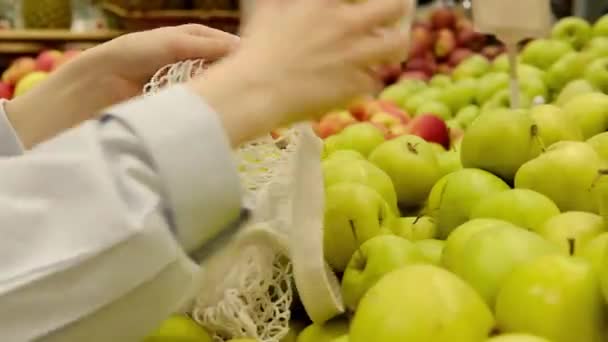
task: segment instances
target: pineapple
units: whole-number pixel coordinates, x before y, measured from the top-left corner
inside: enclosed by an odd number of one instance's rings
[[[67,29],[71,27],[72,19],[72,7],[71,0],[22,0],[21,7],[23,19],[26,28],[37,29]]]

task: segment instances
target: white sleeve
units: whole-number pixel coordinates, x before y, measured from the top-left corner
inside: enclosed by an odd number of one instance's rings
[[[161,320],[180,306],[197,283],[200,267],[187,256],[227,227],[234,227],[241,216],[240,186],[229,143],[218,119],[199,97],[182,87],[174,87],[155,96],[137,100],[109,109],[104,119],[88,122],[16,158],[0,158],[0,323],[0,340],[15,342],[36,340],[51,341],[138,341],[157,326]]]
[[[23,146],[20,140],[8,119],[4,107],[7,100],[0,99],[0,158],[5,157],[21,155],[24,150]]]

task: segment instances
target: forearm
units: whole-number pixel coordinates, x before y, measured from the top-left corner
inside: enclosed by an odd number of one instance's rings
[[[122,100],[118,88],[115,93],[101,92],[96,89],[109,89],[105,84],[110,82],[111,74],[103,71],[103,52],[99,50],[89,50],[71,62],[65,65],[52,74],[49,79],[22,96],[17,97],[6,104],[7,117],[15,129],[25,148],[29,149],[38,144],[53,137],[59,133],[88,119],[106,107]],[[91,65],[99,66],[99,68],[91,69]]]

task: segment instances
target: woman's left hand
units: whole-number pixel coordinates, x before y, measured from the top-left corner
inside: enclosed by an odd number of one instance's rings
[[[204,26],[191,24],[180,26],[163,28],[126,35],[86,51],[77,58],[56,70],[47,80],[27,93],[18,97],[6,104],[6,110],[9,118],[26,148],[30,148],[52,137],[61,132],[97,115],[104,108],[139,95],[146,82],[161,68],[165,65],[188,59],[200,58],[211,61],[219,59],[232,52],[239,44],[239,38],[231,34]]]

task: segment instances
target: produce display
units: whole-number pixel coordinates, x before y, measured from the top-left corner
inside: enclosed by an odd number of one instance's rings
[[[68,50],[64,52],[56,50],[47,50],[40,53],[36,58],[26,57],[22,57],[15,60],[2,74],[0,81],[0,98],[9,99],[23,94],[47,78],[49,74],[79,54],[81,50]]]
[[[402,67],[385,70],[385,81],[390,84],[377,97],[360,99],[348,107],[330,112],[313,125],[323,142],[322,166],[325,201],[323,246],[327,264],[338,274],[346,313],[323,324],[313,324],[303,315],[293,314],[290,333],[279,342],[608,342],[608,84],[608,15],[593,24],[579,18],[564,18],[555,24],[549,37],[528,42],[516,57],[522,108],[511,108],[509,64],[502,45],[475,31],[470,21],[448,8],[438,8],[426,22],[415,23],[410,57]],[[20,58],[1,76],[0,97],[10,98],[25,93],[77,52],[45,51],[36,58]],[[173,341],[212,341],[212,334],[185,315],[173,315],[144,341],[148,342]],[[255,342],[244,337],[230,342]]]
[[[415,22],[412,29],[411,43],[409,49],[409,56],[406,62],[401,65],[387,66],[381,70],[381,76],[386,84],[389,85],[400,79],[417,79],[427,81],[434,75],[438,73],[448,73],[468,57],[474,54],[480,54],[491,60],[504,52],[504,46],[491,36],[480,33],[475,30],[472,21],[459,11],[450,7],[439,7],[432,10],[427,19]]]

